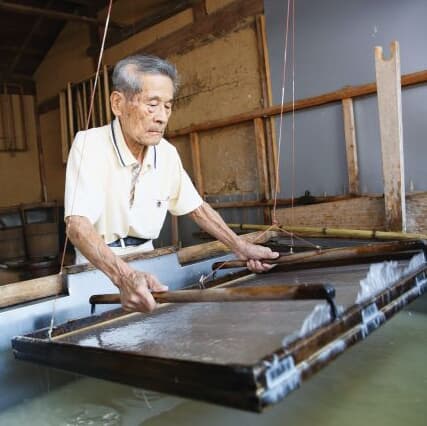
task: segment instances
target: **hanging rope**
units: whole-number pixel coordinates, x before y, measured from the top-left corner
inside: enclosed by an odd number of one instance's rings
[[[90,97],[90,107],[86,119],[85,130],[87,131],[89,127],[89,123],[93,112],[93,108],[96,90],[98,83],[101,65],[104,51],[106,38],[108,31],[112,7],[113,0],[109,0],[109,3],[106,20],[100,49],[94,83]],[[79,179],[81,166],[85,148],[85,143],[87,132],[84,136],[82,153],[81,153],[79,166],[76,180],[75,187],[71,209],[73,211],[76,195],[76,191]],[[56,308],[57,294],[53,301],[52,314],[48,333],[49,340],[52,338]],[[59,276],[63,274],[66,251],[69,239],[68,234],[67,232],[61,259]]]

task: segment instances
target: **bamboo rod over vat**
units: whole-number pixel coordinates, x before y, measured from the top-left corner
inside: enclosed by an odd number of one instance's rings
[[[344,238],[365,239],[388,240],[417,240],[415,239],[427,240],[427,234],[414,233],[396,232],[373,230],[362,230],[338,228],[319,227],[299,226],[275,226],[252,224],[230,224],[226,224],[231,228],[236,228],[249,231],[261,231],[269,229],[271,231],[281,232],[285,231],[291,233],[314,237],[333,237]]]
[[[316,250],[281,256],[275,259],[266,259],[260,260],[264,263],[282,265],[300,265],[308,263],[316,263],[333,262],[347,260],[357,261],[359,259],[363,259],[394,254],[394,253],[413,252],[417,250],[426,250],[427,246],[424,241],[414,240],[408,241],[398,241],[383,243],[374,243],[352,247],[337,248],[321,250]],[[224,262],[216,262],[212,265],[212,269],[222,269],[246,267],[246,260],[232,260]]]

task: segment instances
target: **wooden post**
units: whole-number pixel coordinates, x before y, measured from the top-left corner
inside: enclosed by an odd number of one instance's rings
[[[91,119],[92,127],[96,127],[95,107],[96,103],[95,101],[94,84],[93,79],[90,79],[89,82],[90,94],[89,109],[89,111],[92,106],[91,113]]]
[[[257,163],[258,175],[260,190],[263,200],[267,200],[269,193],[269,180],[266,153],[265,128],[263,118],[255,118],[254,121],[255,138],[256,148]],[[270,208],[267,206],[263,208],[264,214],[264,223],[270,224],[271,222]]]
[[[256,26],[258,47],[259,65],[261,81],[261,85],[263,100],[263,106],[264,108],[272,106],[273,102],[272,95],[272,91],[270,75],[270,66],[268,56],[268,51],[265,26],[265,15],[258,15],[256,19]],[[274,118],[270,117],[267,121],[266,126],[266,134],[267,140],[266,149],[268,161],[269,187],[267,194],[270,198],[274,198],[276,187],[276,172],[278,164],[278,154],[277,149],[275,123]],[[279,185],[276,189],[280,190]]]
[[[36,141],[38,154],[39,166],[39,173],[41,188],[41,198],[43,202],[47,202],[48,199],[47,184],[44,158],[44,154],[42,142],[40,126],[40,116],[36,109],[36,104],[37,100],[34,96],[33,103],[33,108],[35,120],[36,134]]]
[[[395,40],[391,45],[391,57],[386,60],[383,55],[383,49],[379,46],[375,47],[375,59],[380,129],[384,186],[386,229],[394,231],[406,231],[405,192],[403,145],[401,98],[401,82],[400,67],[399,44]]]
[[[89,125],[88,120],[88,113],[87,98],[86,81],[83,81],[82,84],[82,88],[83,106],[83,110],[84,120],[85,130],[87,129]]]
[[[72,141],[74,140],[74,131],[73,112],[73,108],[72,91],[71,84],[69,81],[67,84],[67,94],[68,114],[68,120],[69,136],[69,140]]]
[[[102,89],[102,80],[103,79],[99,78],[97,84],[97,97],[98,101],[99,117],[99,125],[101,126],[105,125],[104,116],[104,107],[102,97],[103,96]]]
[[[107,65],[104,65],[103,70],[104,90],[105,113],[106,115],[106,124],[110,123],[111,121],[110,97],[109,78],[108,73],[108,69]]]
[[[67,105],[66,92],[62,90],[59,94],[60,125],[61,133],[61,142],[62,162],[65,164],[67,161],[69,149],[68,123],[67,122]]]
[[[355,195],[360,193],[359,182],[359,175],[357,150],[353,104],[352,98],[342,99],[343,114],[344,118],[344,126],[346,149],[348,180],[348,186],[349,184],[348,192]]]
[[[179,245],[179,227],[178,216],[172,215],[171,216],[171,233],[172,245],[178,247]]]
[[[203,197],[204,193],[203,176],[202,176],[200,156],[200,147],[198,133],[193,132],[190,134],[191,152],[193,171],[194,175],[195,185],[200,195]]]

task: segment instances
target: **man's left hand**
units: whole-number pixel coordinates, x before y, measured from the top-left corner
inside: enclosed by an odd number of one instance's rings
[[[244,240],[240,240],[239,248],[236,250],[234,250],[239,259],[247,261],[247,268],[253,272],[260,273],[268,271],[274,267],[274,265],[262,262],[262,260],[267,259],[275,259],[279,257],[279,252],[273,252],[270,248],[258,245],[252,244]]]

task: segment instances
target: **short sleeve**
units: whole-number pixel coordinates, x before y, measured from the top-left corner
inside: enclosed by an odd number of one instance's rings
[[[72,145],[67,164],[64,203],[65,217],[75,215],[87,217],[92,224],[96,223],[101,215],[104,203],[104,171],[103,163],[99,157],[99,148],[94,151],[95,143],[87,132],[78,132]]]
[[[176,160],[175,169],[173,173],[172,191],[172,195],[169,201],[169,212],[174,215],[184,215],[189,213],[201,206],[203,202],[203,200],[198,193],[190,178],[184,169],[178,154],[176,152]]]

